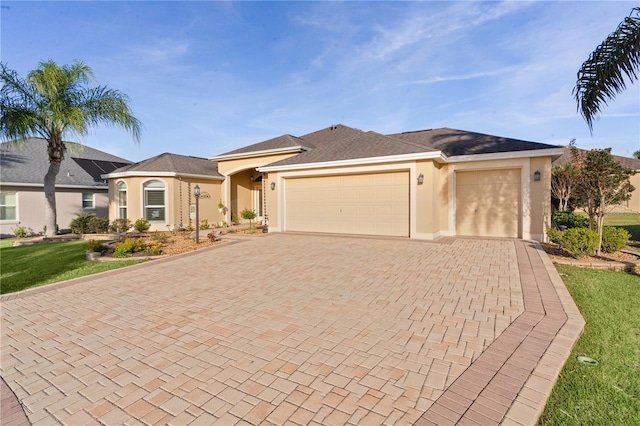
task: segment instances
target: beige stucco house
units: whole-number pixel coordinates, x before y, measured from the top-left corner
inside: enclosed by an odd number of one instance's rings
[[[46,140],[39,138],[29,138],[23,141],[3,142],[0,146],[0,237],[13,236],[15,228],[22,227],[29,233],[42,233],[45,222],[45,214],[44,177],[49,165]],[[57,222],[60,231],[68,230],[70,222],[79,214],[95,214],[100,217],[108,217],[108,191],[107,182],[100,176],[131,163],[127,160],[99,150],[73,142],[65,142],[67,151],[56,180],[56,202]]]
[[[207,164],[203,159],[192,160],[193,168],[187,173],[157,164],[152,171],[142,163],[117,170],[105,177],[109,179],[111,219],[118,216],[123,204],[121,186],[126,184],[126,215],[133,220],[153,212],[153,206],[146,206],[145,191],[153,191],[148,182],[157,181],[163,184],[165,214],[153,224],[158,228],[168,225],[188,223],[187,208],[193,204],[193,187],[197,182],[211,196],[201,204],[200,217],[213,222],[229,221],[245,208],[255,210],[259,220],[269,225],[269,232],[293,231],[394,236],[425,239],[456,235],[518,238],[543,240],[550,221],[550,182],[552,161],[564,152],[561,147],[445,128],[387,135],[336,125],[300,137],[285,135],[212,157]],[[221,201],[229,210],[224,214],[218,211],[217,205]]]
[[[174,227],[191,225],[195,227],[195,203],[194,189],[197,184],[202,192],[199,199],[200,220],[206,219],[210,223],[220,222],[224,220],[223,214],[216,209],[222,196],[221,191],[224,177],[218,173],[216,163],[206,159],[165,153],[140,162],[121,168],[103,176],[109,181],[109,219],[127,218],[134,222],[141,217],[150,221],[152,231],[157,230],[165,231]]]

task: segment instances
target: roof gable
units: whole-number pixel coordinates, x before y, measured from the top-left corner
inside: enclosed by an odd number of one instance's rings
[[[218,172],[217,162],[212,161],[204,158],[187,156],[169,153],[163,153],[140,162],[116,169],[112,174],[137,172],[138,173],[148,173],[150,174],[159,172],[170,173],[174,173],[178,175],[207,175],[213,177],[222,177]]]
[[[221,154],[217,157],[233,156],[235,155],[276,150],[287,148],[296,148],[304,145],[302,139],[288,134],[286,134],[281,136],[264,141],[231,151]]]

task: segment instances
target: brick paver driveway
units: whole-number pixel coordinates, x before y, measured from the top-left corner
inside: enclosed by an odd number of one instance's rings
[[[3,298],[2,311],[1,373],[33,424],[260,424],[356,424],[533,423],[573,342],[583,325],[555,272],[548,274],[549,261],[530,243],[506,240],[457,239],[436,243],[391,239],[275,234],[225,244],[218,247]]]

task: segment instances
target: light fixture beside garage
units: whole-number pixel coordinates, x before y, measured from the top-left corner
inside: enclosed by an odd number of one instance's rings
[[[417,178],[417,183],[418,185],[422,185],[424,182],[424,176],[421,172]]]
[[[271,190],[275,190],[275,186],[276,186],[275,182],[271,182],[270,185]]]
[[[539,171],[535,171],[534,174],[534,181],[540,181],[541,179],[541,172]]]

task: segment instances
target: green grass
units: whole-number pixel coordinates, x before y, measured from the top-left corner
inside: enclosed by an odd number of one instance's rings
[[[0,247],[0,293],[5,294],[73,278],[80,277],[135,264],[142,262],[142,260],[132,260],[113,262],[92,262],[85,259],[86,242],[80,241],[40,244],[31,246],[7,247],[3,241]]]
[[[640,425],[640,275],[620,272],[601,271],[565,266],[556,266],[586,321],[585,329],[563,369],[538,425]],[[590,366],[579,363],[575,358],[581,355],[599,360],[599,366]]]
[[[8,247],[12,247],[13,243],[15,239],[13,238],[9,238],[11,239],[0,239],[0,249],[6,248]]]

